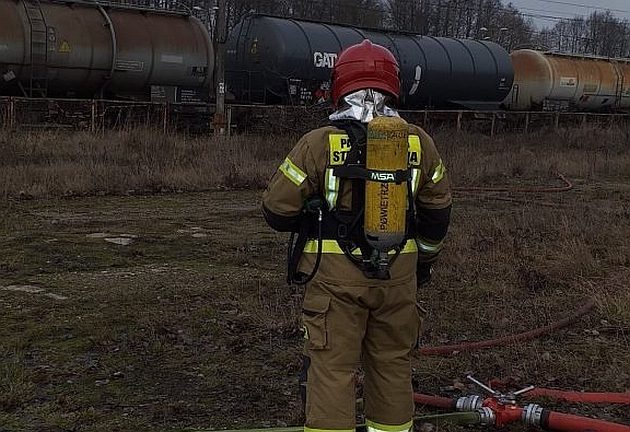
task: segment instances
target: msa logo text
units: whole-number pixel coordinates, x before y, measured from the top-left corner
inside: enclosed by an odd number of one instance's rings
[[[332,69],[334,67],[337,57],[337,53],[330,53],[314,52],[314,66],[317,68],[328,68]]]
[[[393,173],[371,172],[370,175],[370,179],[375,181],[386,182],[394,182],[395,180],[395,176]]]

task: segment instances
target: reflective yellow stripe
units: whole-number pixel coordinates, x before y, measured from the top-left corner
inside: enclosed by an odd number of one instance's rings
[[[419,188],[421,169],[419,168],[420,166],[422,151],[420,137],[416,135],[409,135],[409,165],[416,168],[412,168],[412,195],[415,197]]]
[[[299,187],[306,179],[307,175],[287,157],[281,165],[280,164],[279,170],[291,181]]]
[[[354,429],[322,429],[312,428],[305,426],[304,427],[304,432],[353,432],[356,430]]]
[[[339,189],[339,180],[333,173],[333,169],[329,167],[326,171],[325,184],[325,189],[326,199],[328,203],[329,209],[335,209],[336,207]]]
[[[409,164],[409,165],[414,166],[419,166],[420,164],[422,151],[421,146],[420,137],[416,135],[410,135],[408,139]]]
[[[413,419],[408,422],[400,425],[388,425],[382,424],[368,420],[366,422],[368,432],[405,432],[411,429],[413,425]]]
[[[417,238],[416,241],[418,249],[421,252],[429,254],[436,254],[441,250],[443,246],[443,242],[436,243],[432,242],[419,238]]]
[[[412,195],[415,197],[417,193],[421,176],[420,177],[421,170],[418,168],[414,168],[410,171],[412,171]]]
[[[442,180],[444,176],[445,171],[445,167],[441,159],[439,163],[439,164],[435,169],[434,173],[432,177],[432,182],[435,184]]]
[[[327,239],[323,241],[322,252],[328,254],[344,254],[343,250],[339,246],[336,240]],[[308,240],[304,248],[303,252],[309,254],[316,254],[318,249],[318,242],[315,240]],[[418,251],[418,247],[415,241],[409,240],[401,252],[401,254],[405,254],[414,253]],[[360,255],[361,253],[358,248],[352,251],[353,255]],[[396,251],[390,251],[389,254],[394,254]]]

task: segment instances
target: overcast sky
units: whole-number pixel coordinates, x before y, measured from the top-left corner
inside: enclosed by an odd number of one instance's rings
[[[523,13],[535,15],[547,15],[563,17],[572,17],[576,15],[588,15],[594,11],[602,11],[606,8],[615,9],[619,11],[612,11],[617,17],[630,20],[630,0],[527,0],[505,0],[504,3],[511,3],[516,7],[520,9]],[[539,27],[551,27],[558,20],[538,18],[533,18],[535,23]]]

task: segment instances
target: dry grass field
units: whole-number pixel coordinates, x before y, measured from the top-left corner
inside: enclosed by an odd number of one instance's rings
[[[138,130],[100,136],[0,132],[0,431],[185,431],[298,424],[301,420],[296,376],[300,366],[301,334],[297,331],[302,290],[284,284],[286,236],[270,231],[259,214],[260,190],[296,137],[185,138]],[[461,385],[465,373],[472,372],[480,379],[500,378],[517,386],[531,384],[562,389],[621,392],[630,391],[630,131],[588,129],[490,137],[439,130],[435,136],[456,190],[452,229],[432,283],[417,293],[428,312],[422,343],[429,345],[486,339],[539,327],[569,314],[595,296],[595,310],[570,327],[531,342],[446,357],[415,357],[413,374],[420,392],[456,396],[472,390]],[[545,407],[630,424],[628,407],[561,404],[542,400]],[[571,191],[560,193],[465,191],[460,188],[483,187],[563,186],[555,173],[560,171],[575,184]]]

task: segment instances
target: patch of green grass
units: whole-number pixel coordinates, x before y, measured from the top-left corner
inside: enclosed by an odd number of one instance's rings
[[[0,412],[14,412],[23,408],[33,399],[36,393],[36,387],[32,380],[28,369],[24,364],[24,359],[22,355],[18,353],[6,353],[4,347],[0,346],[0,379]]]
[[[619,292],[614,292],[598,297],[598,307],[602,315],[612,326],[616,326],[621,331],[630,331],[630,289],[625,286],[619,286]]]

